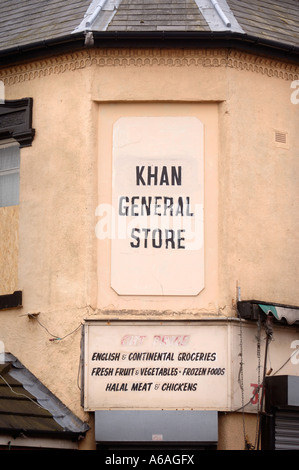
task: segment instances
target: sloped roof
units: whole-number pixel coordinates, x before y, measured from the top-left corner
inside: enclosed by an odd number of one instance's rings
[[[62,1],[58,0],[28,0],[20,2],[13,0],[0,0],[0,49],[5,49],[63,36],[72,32],[75,27],[79,24],[90,4],[90,0],[66,0]]]
[[[26,0],[26,2],[17,2],[13,0],[0,0],[0,58],[20,54],[30,52],[60,45],[79,48],[83,47],[86,33],[91,32],[102,40],[97,46],[107,45],[106,40],[133,37],[136,43],[142,36],[158,38],[167,35],[171,38],[171,33],[180,33],[180,39],[193,37],[198,41],[204,40],[213,43],[215,37],[222,39],[224,47],[232,39],[236,40],[237,44],[254,43],[256,47],[263,45],[298,54],[299,50],[299,0],[140,0],[63,0]]]
[[[7,353],[0,353],[0,434],[9,435],[15,437],[21,435],[29,437],[55,437],[71,439],[78,438],[83,435],[90,427],[78,418],[45,387],[40,381],[11,354]]]
[[[242,27],[245,33],[254,36],[297,46],[299,46],[299,0],[293,0],[227,0],[227,2],[237,20]]]

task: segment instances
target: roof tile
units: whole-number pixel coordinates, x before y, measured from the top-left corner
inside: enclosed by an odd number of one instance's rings
[[[118,9],[114,17],[108,26],[106,31],[117,30],[119,26],[126,30],[130,31],[138,29],[139,31],[144,30],[149,28],[153,31],[168,30],[182,31],[191,29],[195,30],[208,31],[210,30],[206,22],[194,0],[169,0],[165,1],[159,0],[154,0],[150,2],[139,0],[123,0],[120,4]]]
[[[299,46],[299,4],[298,0],[252,0],[249,2],[245,0],[227,0],[228,5],[232,10],[237,20],[247,34],[270,40],[277,41],[288,44]]]

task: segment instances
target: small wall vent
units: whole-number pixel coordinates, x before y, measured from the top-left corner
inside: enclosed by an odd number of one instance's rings
[[[278,130],[274,130],[274,141],[277,146],[281,147],[288,148],[288,133],[285,131]]]
[[[284,132],[279,131],[275,131],[275,142],[277,143],[286,144],[287,142],[287,134]]]

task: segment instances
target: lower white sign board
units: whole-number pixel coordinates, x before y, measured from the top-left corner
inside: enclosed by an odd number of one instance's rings
[[[228,395],[229,373],[228,368],[227,325],[221,325],[212,327],[202,323],[174,323],[107,323],[85,324],[85,360],[84,409],[90,411],[105,409],[228,409]]]

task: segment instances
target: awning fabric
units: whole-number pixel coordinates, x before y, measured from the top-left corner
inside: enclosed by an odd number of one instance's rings
[[[277,320],[282,321],[280,320],[285,319],[289,325],[293,324],[297,321],[299,321],[299,310],[298,308],[294,308],[284,307],[272,305],[259,304],[259,306],[263,311],[266,315],[272,314],[276,319]]]
[[[297,326],[299,323],[299,307],[282,304],[273,303],[265,301],[255,300],[242,300],[237,303],[237,307],[239,316],[244,319],[247,320],[257,321],[261,314],[264,315],[272,315],[276,322],[286,323],[291,326],[293,325]]]

